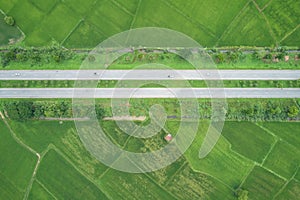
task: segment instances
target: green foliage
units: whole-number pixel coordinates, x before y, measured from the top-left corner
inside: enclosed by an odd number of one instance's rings
[[[8,25],[13,26],[15,23],[15,21],[13,17],[11,16],[5,16],[4,21],[5,19],[5,21]]]
[[[295,105],[291,106],[290,106],[288,110],[288,116],[292,118],[296,118],[294,117],[298,116],[299,112],[299,108]]]
[[[13,120],[22,121],[26,121],[24,120],[31,119],[34,115],[34,111],[33,102],[27,101],[12,101],[10,102],[6,102],[4,105],[4,109],[9,113],[9,117]]]
[[[12,47],[5,51],[1,52],[0,51],[1,63],[3,67],[4,67],[10,64],[10,62],[18,62],[22,63],[27,62],[31,63],[31,66],[38,65],[40,65],[50,63],[59,63],[74,58],[74,52],[69,50],[63,49],[62,47],[55,45],[57,44],[52,44],[51,46],[43,48],[28,48],[16,47]]]
[[[11,101],[3,103],[3,109],[6,110],[9,116],[12,120],[21,121],[30,119],[49,118],[71,118],[73,115],[71,102],[63,100],[53,101],[30,101],[24,100],[26,101]],[[86,106],[82,105],[77,107],[76,108],[79,113],[80,111],[82,116],[88,117],[92,117],[91,115],[92,111],[88,110]],[[105,115],[105,111],[102,105],[97,104],[95,108],[96,116],[98,119],[102,119]]]
[[[239,189],[236,191],[236,195],[238,199],[239,200],[248,200],[248,191],[247,190]]]

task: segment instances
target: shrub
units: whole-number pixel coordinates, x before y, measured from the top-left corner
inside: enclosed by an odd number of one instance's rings
[[[13,26],[15,23],[15,21],[13,17],[11,16],[5,16],[4,21],[5,19],[6,24],[11,25],[9,26]]]

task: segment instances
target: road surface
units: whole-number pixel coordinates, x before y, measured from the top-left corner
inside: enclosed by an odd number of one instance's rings
[[[223,80],[295,80],[300,79],[300,70],[201,70],[197,71],[193,70],[122,70],[81,70],[79,74],[77,70],[0,70],[0,80],[88,80],[86,79],[94,80],[98,80],[100,76],[102,80],[219,80],[220,78]]]
[[[0,98],[74,98],[128,98],[129,95],[132,98],[202,98],[225,98],[223,97],[230,98],[300,98],[300,88],[282,88],[284,89],[276,88],[227,88],[223,89],[215,88],[210,89],[204,88],[138,88],[140,89],[132,88],[96,88],[98,89],[80,88],[75,89],[73,88],[0,88]]]

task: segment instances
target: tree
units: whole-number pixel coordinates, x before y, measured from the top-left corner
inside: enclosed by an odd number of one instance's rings
[[[4,20],[6,23],[7,24],[11,26],[13,26],[15,23],[15,21],[13,17],[11,16],[5,16]]]
[[[294,106],[289,107],[288,112],[288,116],[292,118],[296,117],[299,113],[299,108],[298,110],[297,106],[293,105]]]
[[[247,200],[248,198],[248,191],[247,190],[239,189],[236,191],[236,195],[238,199],[239,200]]]
[[[95,107],[97,120],[98,119],[102,119],[104,117],[105,111],[101,105],[97,104]]]
[[[18,105],[17,107],[19,115],[19,120],[22,121],[27,120],[33,118],[34,115],[33,102],[25,101],[21,101],[17,103],[19,104]]]
[[[225,57],[224,54],[220,53],[218,54],[216,54],[215,57],[217,63],[223,63],[225,61]]]

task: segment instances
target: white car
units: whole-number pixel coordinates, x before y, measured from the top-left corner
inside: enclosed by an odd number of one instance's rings
[[[21,74],[17,72],[16,74],[15,72],[15,76],[20,76]]]

